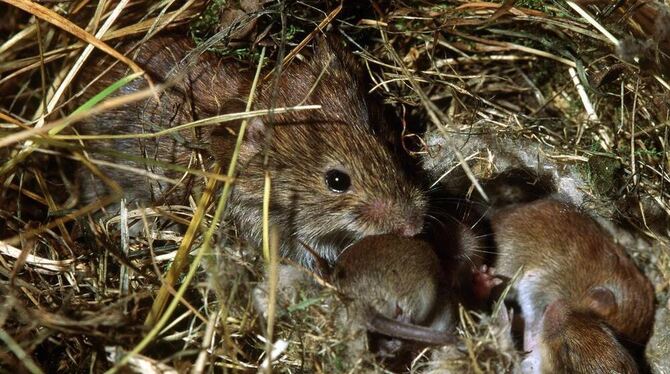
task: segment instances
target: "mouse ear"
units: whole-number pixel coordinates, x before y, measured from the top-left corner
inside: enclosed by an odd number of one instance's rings
[[[315,51],[312,63],[313,67],[319,72],[325,68],[329,71],[344,71],[355,76],[361,75],[363,71],[353,54],[348,50],[342,38],[331,32],[324,34],[317,34],[315,44]]]
[[[602,318],[606,318],[616,312],[617,306],[616,298],[611,289],[601,286],[592,287],[588,292],[584,300],[584,305],[590,310]]]
[[[218,163],[225,168],[230,163],[237,139],[238,135],[243,119],[236,119],[234,120],[225,122],[213,128],[210,134],[210,151]],[[264,137],[266,127],[262,117],[253,117],[247,119],[247,126],[243,141],[238,158],[238,162],[243,164],[260,151],[263,145]],[[221,106],[221,114],[233,114],[245,112],[245,103],[240,100],[230,100]]]
[[[569,305],[562,299],[557,299],[546,307],[543,317],[543,330],[545,334],[552,335],[559,333],[562,331],[569,312]]]

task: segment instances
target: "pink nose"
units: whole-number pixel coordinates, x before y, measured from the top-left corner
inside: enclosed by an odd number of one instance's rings
[[[412,237],[420,233],[422,229],[422,225],[421,225],[414,223],[404,223],[400,225],[394,231],[395,235],[396,234],[403,237]]]

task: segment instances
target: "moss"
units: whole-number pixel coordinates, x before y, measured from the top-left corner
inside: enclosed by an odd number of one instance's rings
[[[212,35],[219,24],[221,9],[227,4],[229,0],[212,0],[201,14],[190,23],[189,28],[192,36],[196,42],[201,42],[207,37]]]
[[[610,196],[616,193],[618,188],[621,184],[621,179],[623,171],[623,166],[620,160],[614,157],[606,155],[594,155],[589,158],[588,162],[590,182],[596,192],[604,196]]]

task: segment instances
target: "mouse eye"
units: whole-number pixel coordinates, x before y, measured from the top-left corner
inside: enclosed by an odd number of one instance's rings
[[[342,193],[347,191],[351,185],[351,180],[349,175],[345,172],[341,170],[335,169],[331,169],[326,172],[325,176],[325,180],[326,184],[331,191],[338,193]]]

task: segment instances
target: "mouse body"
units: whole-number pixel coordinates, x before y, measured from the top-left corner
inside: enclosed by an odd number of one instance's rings
[[[453,341],[452,331],[455,326],[457,300],[449,279],[432,247],[425,241],[388,234],[366,237],[346,249],[338,259],[332,274],[333,282],[350,303],[348,309],[350,320],[364,329],[390,337],[431,344],[443,345]]]
[[[320,257],[332,263],[344,247],[365,236],[393,232],[407,237],[421,232],[427,203],[422,189],[412,180],[389,144],[381,111],[367,95],[363,85],[363,71],[354,58],[330,37],[318,37],[313,56],[305,61],[297,59],[287,65],[276,80],[273,74],[258,84],[253,109],[265,109],[319,104],[321,108],[250,118],[238,159],[238,171],[228,206],[227,216],[236,226],[241,236],[253,245],[260,246],[262,227],[262,207],[265,171],[269,172],[272,182],[270,201],[270,223],[279,229],[282,255],[310,268],[314,267],[313,258],[304,249],[303,244],[313,248]],[[162,36],[144,42],[129,55],[158,83],[170,84],[158,97],[128,104],[94,116],[78,127],[83,134],[126,134],[155,132],[215,115],[243,112],[252,84],[255,67],[207,52],[188,56],[195,46],[188,37]],[[101,170],[120,184],[129,202],[144,205],[166,202],[170,204],[184,203],[188,197],[189,187],[197,180],[191,175],[151,161],[159,161],[207,171],[215,159],[226,169],[231,158],[241,120],[211,126],[188,129],[155,138],[87,141],[87,149],[93,157],[136,168],[135,171],[104,166]],[[87,71],[87,77],[103,76],[87,94],[91,95],[129,73],[123,65],[117,64],[107,71],[108,64],[100,62]],[[93,201],[109,191],[92,173],[83,173],[84,201]],[[147,87],[143,80],[138,79],[120,89],[121,94],[135,93]],[[119,153],[146,159],[152,162],[120,157]],[[264,69],[260,77],[268,75],[270,69]]]
[[[525,323],[524,334],[524,350],[531,353],[524,364],[527,371],[548,373],[553,372],[580,372],[605,373],[611,371],[638,372],[624,343],[642,348],[650,336],[654,312],[654,297],[652,285],[638,269],[626,253],[595,220],[572,205],[550,198],[501,209],[492,215],[491,221],[498,253],[495,265],[497,274],[511,278],[521,268],[521,275],[514,287]]]

